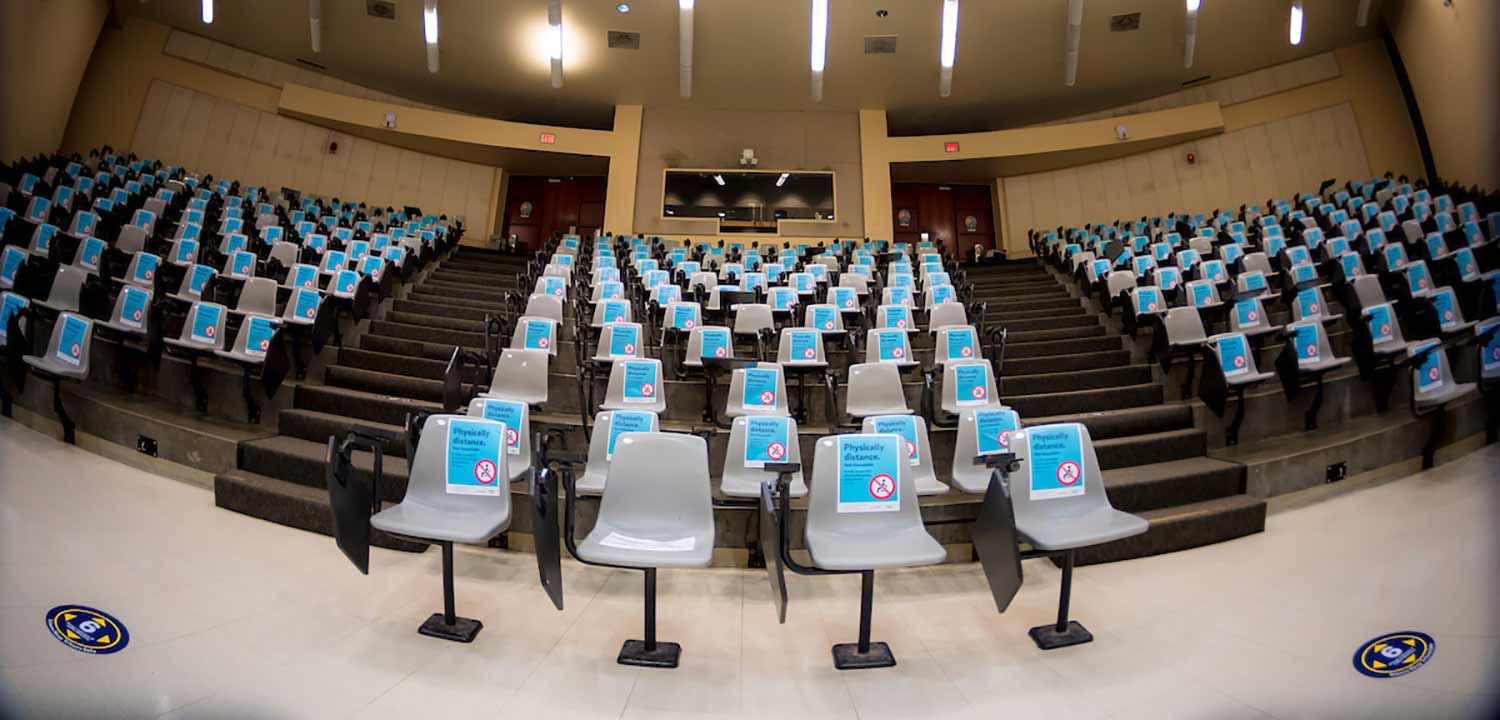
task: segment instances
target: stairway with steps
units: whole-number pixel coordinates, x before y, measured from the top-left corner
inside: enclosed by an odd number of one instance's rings
[[[339,349],[336,360],[325,369],[323,384],[298,384],[292,408],[279,412],[277,436],[243,442],[239,449],[238,469],[215,477],[215,499],[219,506],[294,527],[331,535],[332,529],[326,482],[328,437],[342,437],[356,426],[384,429],[399,437],[407,413],[441,410],[443,374],[455,344],[481,350],[485,315],[505,312],[504,295],[525,267],[525,258],[460,248],[433,270],[402,299],[395,300],[381,319],[371,320],[368,331],[356,342]],[[381,495],[387,503],[399,501],[405,494],[407,475],[404,441],[397,439],[384,446]],[[420,550],[422,546],[375,532],[375,545],[402,550]],[[355,472],[367,478],[373,471],[371,453],[354,453]],[[488,382],[476,368],[466,380]]]
[[[1193,427],[1192,411],[1183,403],[1167,403],[1164,388],[1146,364],[1134,363],[1121,337],[1107,334],[1105,326],[1048,273],[1033,264],[975,271],[976,298],[989,302],[989,317],[1010,328],[1002,392],[1027,422],[1079,421],[1090,427],[1115,505],[1151,519],[1152,529],[1146,536],[1088,551],[1079,562],[1099,562],[1177,550],[1255,532],[1263,528],[1264,504],[1241,495],[1245,478],[1241,466],[1207,458],[1207,435]],[[454,346],[481,349],[485,315],[506,313],[504,297],[525,265],[522,258],[460,248],[389,306],[358,339],[340,350],[319,384],[298,384],[291,407],[278,413],[278,436],[241,443],[238,468],[215,478],[216,502],[223,507],[313,532],[331,533],[325,474],[328,438],[341,437],[357,425],[398,433],[408,413],[439,411],[443,395],[442,376]],[[552,403],[532,418],[534,430],[550,427],[565,430],[575,451],[581,447],[569,330],[565,325],[551,379]],[[701,421],[701,382],[668,379],[666,391],[672,402],[662,424],[669,431],[715,432]],[[385,446],[382,498],[391,503],[403,497],[407,480],[404,443],[395,439]],[[950,493],[923,501],[924,515],[937,519],[973,517],[979,498]],[[827,429],[821,412],[822,389],[812,388],[813,421],[800,428],[805,454]],[[954,430],[934,427],[931,432],[934,452],[943,458],[952,453]],[[370,453],[355,453],[355,471],[367,475],[373,470]],[[943,528],[944,542],[967,542],[967,529]],[[395,538],[376,537],[376,545],[410,550],[418,547]],[[476,367],[465,380],[487,384],[490,379]],[[920,381],[907,378],[909,398],[920,392]],[[718,430],[713,445],[720,455],[726,432]],[[739,534],[725,533],[722,544],[742,543]],[[921,356],[931,351],[928,340],[914,350]],[[833,352],[833,366],[842,367],[842,352]],[[940,480],[947,478],[946,460],[938,467]]]
[[[1008,329],[1003,370],[1002,398],[1029,424],[1079,422],[1087,426],[1093,438],[1110,500],[1116,508],[1142,516],[1151,524],[1146,534],[1079,552],[1079,564],[1097,563],[1174,551],[1231,539],[1264,530],[1266,503],[1245,494],[1244,467],[1208,457],[1208,434],[1195,427],[1189,404],[1169,400],[1166,388],[1151,365],[1133,360],[1127,338],[1113,333],[1089,307],[1041,265],[1032,261],[970,269],[974,300],[987,302],[987,319]]]

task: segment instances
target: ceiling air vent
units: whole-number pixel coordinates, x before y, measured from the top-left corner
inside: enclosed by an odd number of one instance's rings
[[[896,52],[898,35],[868,35],[864,37],[864,52],[867,54],[893,54]]]
[[[1206,75],[1188,80],[1181,83],[1182,86],[1187,86],[1197,84],[1208,80],[1212,78],[1212,75]]]
[[[614,49],[625,49],[638,50],[640,47],[640,33],[636,32],[631,32],[611,30],[607,32],[607,39],[608,47]]]
[[[1123,32],[1139,30],[1141,21],[1141,12],[1130,13],[1111,16],[1110,25],[1111,32]]]
[[[322,71],[326,71],[326,66],[310,60],[298,57],[296,61],[302,64]]]
[[[366,0],[367,14],[372,17],[390,20],[396,19],[396,3],[391,0]]]

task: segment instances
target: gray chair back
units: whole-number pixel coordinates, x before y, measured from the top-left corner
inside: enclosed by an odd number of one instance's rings
[[[788,415],[789,411],[784,373],[780,364],[761,362],[754,369],[757,382],[756,387],[748,387],[751,368],[737,368],[733,370],[726,402],[726,415],[733,417],[752,415]],[[765,373],[772,373],[774,377],[769,387],[764,386]],[[768,404],[764,396],[769,391],[772,395]]]
[[[241,314],[254,314],[269,317],[276,317],[277,284],[273,279],[260,277],[246,279],[236,304],[235,311]]]
[[[507,478],[513,482],[526,476],[531,469],[532,448],[530,422],[530,405],[524,402],[497,398],[476,397],[468,404],[467,415],[502,422],[506,427],[506,450],[508,471]]]
[[[562,299],[545,293],[532,293],[529,297],[524,315],[548,318],[561,323],[564,319],[564,313]]]
[[[508,522],[511,510],[510,489],[497,479],[510,477],[509,456],[504,452],[499,453],[499,465],[496,469],[497,494],[472,494],[450,491],[448,455],[451,423],[476,424],[490,431],[497,431],[504,424],[482,418],[448,414],[437,414],[428,417],[424,423],[415,458],[411,463],[408,487],[403,503],[411,502],[439,512],[455,512],[472,513],[478,510],[490,512],[503,524]]]
[[[659,413],[665,411],[666,404],[661,361],[653,358],[616,359],[611,370],[602,409],[637,410],[648,410]],[[643,397],[626,397],[625,387],[627,375],[632,375],[631,381],[638,386],[633,389],[633,395],[642,395]]]
[[[982,359],[973,359],[966,361],[951,361],[943,364],[943,382],[941,402],[942,409],[949,414],[959,414],[962,410],[980,407],[1002,407],[990,363]]]
[[[733,420],[723,465],[720,489],[723,494],[730,497],[760,497],[760,485],[763,481],[776,479],[776,475],[768,472],[761,466],[747,464],[746,448],[750,418],[741,416]],[[789,416],[759,419],[785,423],[787,440],[780,460],[771,457],[771,453],[765,451],[765,457],[775,462],[802,464],[797,421]],[[790,493],[794,498],[804,496],[808,490],[801,471],[792,474]]]
[[[987,489],[992,470],[982,465],[975,465],[973,461],[977,456],[1015,452],[1010,440],[1022,426],[1018,414],[1004,406],[991,408],[968,408],[961,411],[955,437],[950,476],[953,485],[964,492],[982,495]],[[985,437],[981,440],[980,431],[985,431]]]
[[[227,311],[222,305],[204,302],[195,302],[189,311],[178,340],[183,343],[196,348],[207,350],[218,350],[224,348],[224,333]],[[201,332],[195,333],[200,317],[204,319]]]
[[[547,351],[507,348],[502,350],[489,389],[484,396],[505,398],[537,405],[546,403],[548,398],[548,355]]]
[[[75,312],[79,310],[81,290],[88,273],[82,269],[66,265],[59,265],[45,304],[50,307]]]
[[[875,415],[909,413],[899,370],[893,363],[863,363],[849,366],[845,413],[857,418]]]
[[[93,321],[81,315],[70,312],[61,312],[55,322],[43,359],[55,359],[57,363],[49,363],[52,369],[72,378],[79,379],[88,377],[90,365],[90,353],[93,331]]]
[[[827,362],[822,333],[812,329],[787,327],[782,329],[777,348],[777,363],[783,366],[826,366]],[[808,350],[812,350],[812,357],[807,356]]]
[[[706,529],[711,548],[714,524],[706,441],[697,435],[654,432],[625,432],[617,438],[598,515],[598,524],[630,531],[643,537],[671,535],[680,536],[684,529]]]
[[[1167,311],[1164,319],[1168,341],[1173,345],[1189,344],[1206,340],[1206,335],[1202,321],[1197,309],[1193,307],[1176,307]]]
[[[914,474],[905,460],[902,437],[892,434],[846,434],[821,437],[817,442],[808,499],[806,531],[809,536],[820,533],[835,537],[841,535],[870,536],[894,536],[922,527]],[[851,442],[870,447],[867,454],[880,456],[883,464],[896,467],[894,501],[860,503],[861,493],[855,492],[849,502],[841,503],[841,490],[867,487],[875,478],[860,478],[842,489],[840,479],[840,446]],[[896,505],[895,511],[869,511],[874,507],[883,506]]]

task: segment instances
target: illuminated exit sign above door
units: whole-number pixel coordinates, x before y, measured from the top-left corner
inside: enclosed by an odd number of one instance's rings
[[[947,153],[954,153],[959,152],[959,142],[945,142],[944,147],[944,151]]]
[[[555,144],[556,138],[555,133],[540,133],[540,144]]]

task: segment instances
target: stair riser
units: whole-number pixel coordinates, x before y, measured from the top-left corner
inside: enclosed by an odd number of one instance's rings
[[[1145,384],[1152,382],[1152,373],[1149,366],[1129,366],[1099,370],[1073,370],[1044,375],[1024,375],[1018,376],[1008,373],[1004,380],[1003,391],[1008,394],[1028,395]]]
[[[1100,467],[1104,470],[1142,465],[1203,456],[1208,448],[1206,434],[1198,431],[1185,431],[1176,433],[1160,433],[1122,438],[1107,442],[1095,443]]]
[[[215,479],[215,504],[219,507],[287,526],[332,537],[333,529],[331,508],[325,503],[318,503],[302,498],[284,496],[266,492],[260,488],[236,482],[221,475]],[[371,544],[378,547],[407,552],[422,552],[427,546],[390,536],[372,528]]]
[[[1024,396],[1008,395],[1005,401],[1019,412],[1023,418],[1105,411],[1115,409],[1159,404],[1164,400],[1162,388],[1156,384],[1148,386],[1084,392],[1076,394]]]
[[[1198,516],[1175,521],[1153,522],[1146,533],[1107,544],[1080,549],[1074,562],[1078,565],[1087,565],[1150,556],[1212,544],[1262,532],[1265,526],[1265,505],[1261,505],[1204,516]]]
[[[1119,337],[1107,336],[1103,337],[1029,343],[1006,342],[1006,360],[1068,355],[1121,350],[1123,346]]]
[[[315,459],[298,454],[282,452],[250,442],[241,445],[241,468],[250,472],[314,488],[327,488],[327,463],[323,456]],[[404,467],[395,468],[390,460],[400,460],[392,457],[384,463],[381,484],[381,496],[384,501],[398,502],[405,496],[407,479]],[[352,475],[363,483],[371,481],[372,473],[356,462]],[[368,463],[369,453],[361,453]]]

